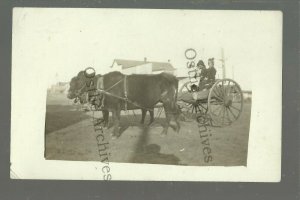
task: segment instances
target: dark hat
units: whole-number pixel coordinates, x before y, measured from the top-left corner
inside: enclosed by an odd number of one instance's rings
[[[205,65],[203,61],[201,60],[199,60],[197,64],[197,67],[205,67]]]
[[[214,61],[214,58],[209,58],[208,61]]]

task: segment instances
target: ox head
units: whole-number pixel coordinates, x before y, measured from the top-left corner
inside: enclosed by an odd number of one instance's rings
[[[90,68],[86,68],[84,71],[80,71],[77,76],[73,77],[70,82],[70,85],[69,90],[67,96],[70,99],[75,99],[75,102],[78,98],[79,99],[81,103],[82,102],[86,101],[84,99],[86,95],[85,94],[87,93],[88,83],[90,80],[91,79],[95,77],[95,71],[94,69],[89,67]]]

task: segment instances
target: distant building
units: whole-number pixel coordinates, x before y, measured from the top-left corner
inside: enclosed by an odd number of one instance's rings
[[[243,98],[246,99],[252,99],[252,91],[246,90],[242,91],[243,93]]]
[[[111,67],[112,68],[117,71],[119,71],[123,73],[128,75],[131,74],[157,74],[163,72],[169,73],[175,75],[176,70],[169,61],[167,62],[158,62],[148,61],[145,57],[144,61],[129,60],[119,59],[115,59]]]
[[[69,86],[69,82],[57,82],[57,83],[51,86],[49,90],[50,93],[56,93],[67,94],[68,92]]]

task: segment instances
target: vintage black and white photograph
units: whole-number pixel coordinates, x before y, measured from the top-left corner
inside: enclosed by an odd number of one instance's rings
[[[80,173],[67,172],[76,179],[122,180],[122,171],[130,170],[144,175],[131,178],[135,180],[160,180],[159,175],[152,176],[151,168],[163,167],[163,171],[170,170],[167,174],[162,180],[196,180],[192,177],[176,178],[176,169],[183,170],[188,166],[198,170],[204,167],[226,167],[224,170],[237,170],[241,178],[244,170],[259,177],[259,173],[265,173],[266,180],[275,181],[280,177],[280,168],[281,84],[281,58],[282,16],[280,12],[272,11],[239,11],[116,9],[75,9],[15,8],[13,20],[13,72],[12,109],[16,111],[20,108],[26,111],[12,114],[12,119],[17,119],[27,126],[37,123],[37,127],[28,130],[34,138],[28,143],[22,142],[24,137],[20,126],[11,128],[15,133],[12,137],[12,149],[21,143],[28,148],[13,149],[11,159],[16,163],[28,156],[35,160],[40,159],[52,166],[51,174],[62,173],[54,163],[65,164],[69,167],[97,163],[95,169],[99,171],[94,179],[92,174],[86,177],[83,168]],[[35,99],[26,105],[17,103],[19,98]],[[10,174],[14,178],[21,178],[16,174],[22,174],[19,166]],[[215,175],[222,174],[219,168],[211,168],[218,170]],[[24,177],[34,177],[35,173],[30,173]],[[255,176],[249,176],[251,181],[256,181]],[[33,115],[26,120],[26,114]],[[256,167],[265,164],[265,168]],[[189,176],[195,172],[189,170]],[[29,83],[22,80],[30,79]],[[148,167],[143,173],[143,167]],[[229,176],[228,171],[223,176]],[[239,181],[238,175],[234,180]],[[39,174],[48,172],[35,172]]]

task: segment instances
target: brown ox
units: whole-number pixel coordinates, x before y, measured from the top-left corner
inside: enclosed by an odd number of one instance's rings
[[[176,123],[176,131],[178,132],[180,128],[178,120],[179,112],[176,102],[177,98],[178,85],[178,81],[175,76],[165,73],[153,75],[125,75],[116,71],[103,75],[87,74],[86,71],[80,71],[76,77],[72,78],[68,95],[68,98],[73,99],[80,96],[87,91],[89,97],[88,99],[95,105],[102,108],[104,118],[108,116],[108,112],[112,112],[114,129],[113,132],[113,136],[118,137],[120,136],[119,130],[120,116],[121,110],[143,109],[145,111],[153,111],[154,106],[160,101],[163,105],[166,116],[166,122],[162,134],[166,135],[172,116]]]

